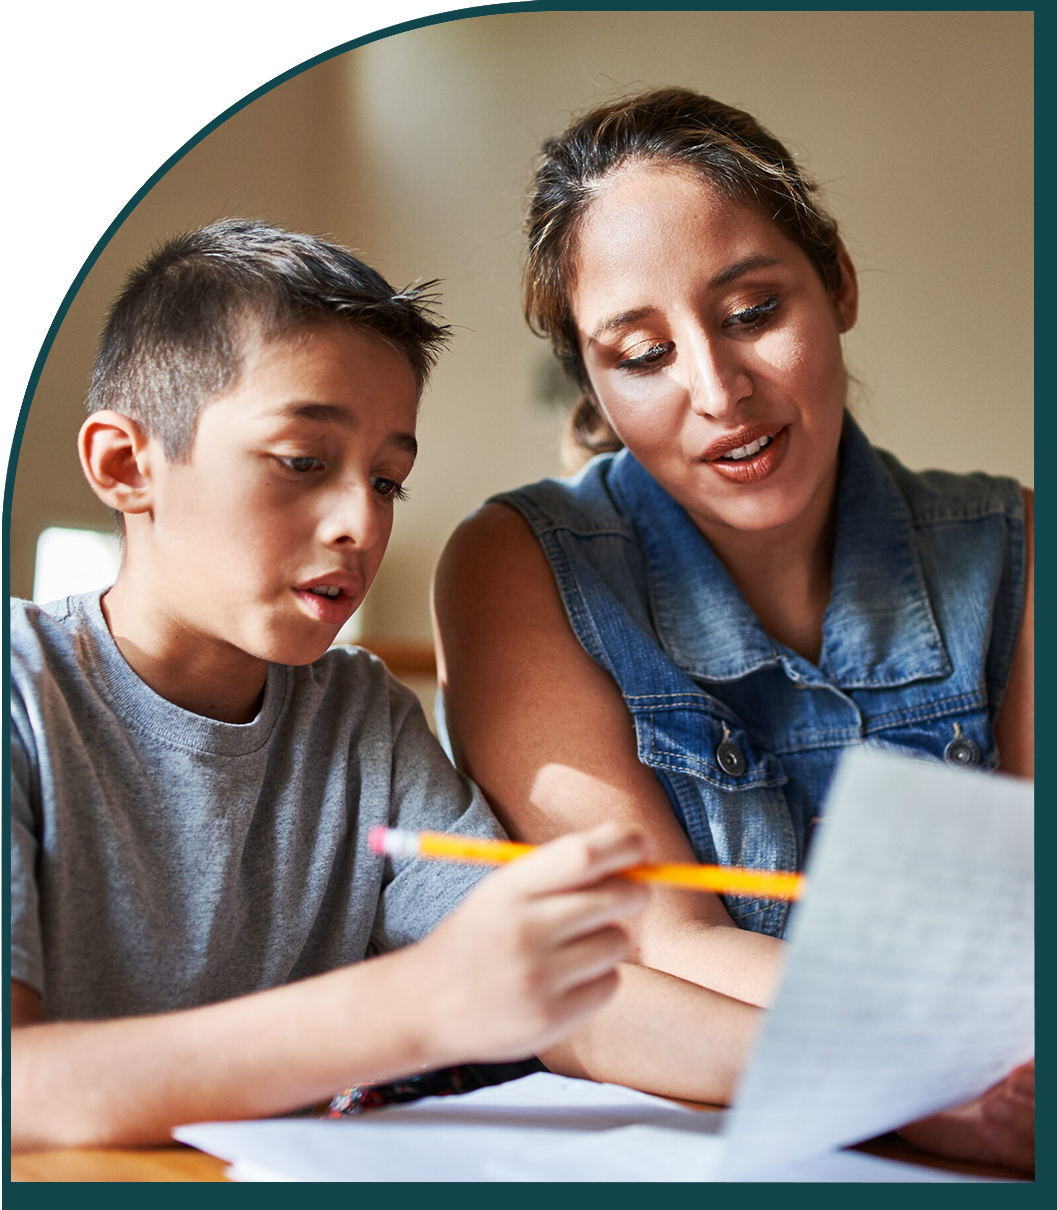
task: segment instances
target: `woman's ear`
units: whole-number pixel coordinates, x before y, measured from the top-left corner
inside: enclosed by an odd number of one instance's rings
[[[102,410],[92,414],[81,427],[78,439],[78,450],[83,471],[96,496],[111,509],[132,514],[148,512],[154,506],[151,473],[153,459],[159,456],[156,448],[137,423],[125,415],[109,410]]]
[[[840,241],[838,262],[841,273],[841,280],[832,296],[838,317],[839,329],[842,334],[850,330],[856,323],[859,297],[856,271],[845,246]]]

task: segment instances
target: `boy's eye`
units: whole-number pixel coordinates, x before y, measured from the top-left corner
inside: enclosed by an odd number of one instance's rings
[[[408,496],[407,490],[399,483],[393,480],[381,477],[372,478],[372,485],[377,494],[386,499],[405,500]]]
[[[741,331],[753,331],[775,312],[779,305],[779,300],[775,297],[771,297],[763,302],[748,308],[735,312],[724,321],[725,327]]]
[[[281,466],[297,474],[305,474],[322,470],[324,465],[320,459],[309,456],[277,456],[277,460]]]
[[[627,370],[634,370],[647,368],[658,363],[671,352],[675,344],[669,340],[648,344],[644,351],[633,356],[622,359],[618,363],[618,369]]]

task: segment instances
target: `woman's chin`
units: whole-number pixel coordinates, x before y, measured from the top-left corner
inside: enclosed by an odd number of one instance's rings
[[[696,526],[707,537],[715,533],[742,533],[762,538],[771,533],[777,538],[796,524],[807,513],[807,502],[802,499],[791,499],[783,494],[777,498],[763,499],[758,498],[733,502],[728,506],[720,508],[712,507],[688,510]]]

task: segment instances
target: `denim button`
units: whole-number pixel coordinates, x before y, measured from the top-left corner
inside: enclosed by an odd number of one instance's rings
[[[979,748],[973,740],[959,736],[947,744],[944,753],[944,759],[949,765],[966,767],[978,764],[980,759]]]
[[[746,771],[746,761],[739,747],[730,740],[723,740],[716,749],[716,758],[721,769],[730,776],[739,777]]]

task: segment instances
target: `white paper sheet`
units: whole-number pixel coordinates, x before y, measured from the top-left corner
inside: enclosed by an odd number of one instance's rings
[[[1034,1051],[1032,787],[1026,783],[856,750],[842,762],[809,865],[807,897],[795,910],[782,985],[729,1113],[700,1114],[628,1089],[542,1074],[460,1097],[434,1098],[337,1121],[298,1119],[202,1124],[174,1130],[175,1137],[228,1160],[239,1179],[370,1181],[615,1180],[961,1181],[972,1178],[836,1149],[976,1094]]]
[[[249,1122],[209,1123],[178,1128],[176,1137],[230,1161],[229,1176],[238,1181],[350,1181],[705,1182],[718,1179],[723,1146],[723,1112],[699,1113],[623,1088],[539,1073],[516,1082],[454,1098],[433,1098],[352,1118],[323,1122],[305,1118]],[[960,1182],[982,1179],[842,1150],[773,1167],[755,1167],[740,1176],[743,1181],[798,1182]]]
[[[979,1093],[1034,1052],[1033,875],[1033,786],[1027,782],[857,750],[843,760],[808,866],[809,891],[792,918],[787,964],[778,994],[730,1113],[721,1172],[727,1180],[757,1166],[763,1153],[774,1163],[808,1156],[876,1135]]]
[[[486,1162],[486,1171],[492,1179],[549,1182],[700,1182],[721,1179],[720,1168],[724,1142],[720,1133],[694,1135],[647,1124],[616,1129],[526,1152],[517,1160],[498,1160]],[[740,1179],[749,1182],[868,1182],[991,1183],[992,1179],[970,1176],[850,1151],[838,1151],[780,1165],[743,1172]],[[718,1127],[722,1115],[716,1115]]]
[[[433,1098],[378,1110],[362,1116],[323,1121],[306,1118],[275,1119],[258,1122],[219,1122],[180,1127],[173,1132],[176,1138],[231,1162],[237,1177],[317,1181],[482,1181],[498,1179],[491,1166],[498,1164],[522,1165],[526,1158],[596,1134],[613,1134],[621,1127],[646,1123],[669,1127],[672,1133],[696,1132],[703,1138],[714,1132],[720,1115],[701,1114],[627,1088],[541,1073],[458,1097]]]

